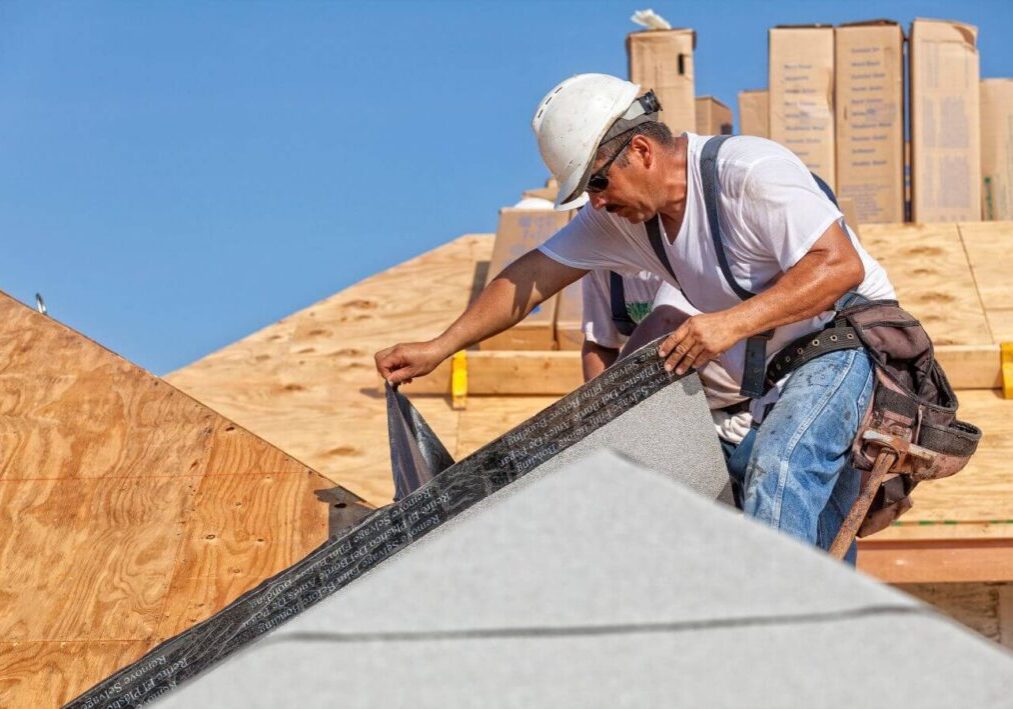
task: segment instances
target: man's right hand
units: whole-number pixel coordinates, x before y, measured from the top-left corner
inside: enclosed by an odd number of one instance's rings
[[[452,353],[446,353],[433,341],[417,343],[400,343],[392,347],[381,350],[375,354],[375,361],[377,370],[386,381],[392,385],[411,382],[412,378],[425,375],[431,372],[445,359]]]

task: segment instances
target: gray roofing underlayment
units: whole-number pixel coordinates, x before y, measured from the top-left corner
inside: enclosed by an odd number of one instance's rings
[[[165,707],[230,706],[466,707],[470,706],[543,707],[687,706],[692,707],[998,707],[1013,704],[1013,660],[1005,652],[962,629],[915,600],[856,573],[836,561],[698,496],[676,481],[602,450],[587,458],[542,475],[539,470],[455,518],[343,591],[238,653],[205,676],[166,696]]]
[[[1013,658],[905,595],[880,585],[822,554],[715,503],[727,478],[697,377],[674,380],[649,347],[452,467],[399,502],[383,509],[202,623],[163,644],[72,702],[72,707],[133,706],[159,697],[165,707],[632,706],[1013,706]]]

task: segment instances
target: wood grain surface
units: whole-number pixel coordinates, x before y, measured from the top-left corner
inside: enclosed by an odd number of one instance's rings
[[[392,491],[382,385],[372,368],[372,352],[390,344],[433,337],[451,322],[466,305],[480,265],[490,258],[492,237],[471,235],[460,238],[362,282],[254,334],[169,376],[173,383],[313,466],[335,481],[351,486],[377,505],[389,502]],[[1010,225],[893,225],[862,225],[863,244],[885,265],[903,304],[922,320],[939,345],[951,345],[954,356],[966,359],[977,386],[989,377],[990,362],[980,356],[981,347],[994,344],[985,310],[995,312],[977,282],[990,283],[977,262],[1002,263],[1000,249],[978,256],[977,242],[993,244],[990,234],[1008,232]],[[922,485],[916,492],[914,509],[897,525],[866,542],[1006,539],[1013,536],[1013,494],[1009,462],[1013,457],[1013,404],[988,391],[960,391],[962,417],[985,429],[982,446],[966,470],[951,479]],[[444,395],[413,395],[411,385],[404,388],[449,448],[459,458],[550,404],[555,397],[529,394],[544,387],[524,390],[528,395],[469,397],[467,410],[455,413]],[[487,385],[518,392],[517,380],[532,378],[511,364],[497,367]],[[572,368],[560,361],[561,370],[540,366],[538,377],[573,377]],[[420,379],[417,389],[446,393],[446,387]],[[558,351],[547,356],[566,359],[570,354]],[[475,369],[471,378],[486,376]]]
[[[0,706],[53,706],[69,700],[177,630],[192,617],[211,615],[234,597],[302,557],[327,539],[333,519],[332,500],[363,509],[363,501],[301,463],[175,388],[61,324],[0,293]]]
[[[1010,263],[1010,250],[1013,243],[1013,222],[994,222],[962,223],[958,227],[982,299],[992,335],[996,342],[1013,342],[1013,284],[1010,279],[1013,272]]]
[[[492,235],[468,235],[367,279],[168,376],[167,380],[303,461],[335,482],[348,486],[376,505],[389,503],[393,495],[387,435],[386,410],[381,378],[374,372],[373,352],[396,343],[428,339],[440,333],[467,305],[480,264],[489,260],[493,244]],[[452,454],[457,448],[459,416],[445,396],[413,397],[413,401]],[[524,412],[532,407],[521,404]]]
[[[967,345],[993,342],[980,297],[961,240],[957,224],[869,224],[862,226],[862,243],[886,270],[895,287],[901,304],[920,320],[936,345],[953,344]]]
[[[338,481],[353,486],[377,505],[388,502],[392,491],[380,379],[372,371],[370,353],[395,341],[431,337],[452,321],[466,303],[476,263],[489,258],[491,237],[466,236],[364,281],[169,376],[170,380]],[[863,242],[888,270],[903,304],[924,321],[938,340],[970,348],[992,344],[983,308],[959,234],[966,226],[946,225],[863,225]],[[962,391],[961,416],[985,429],[985,441],[967,469],[952,479],[924,485],[916,492],[916,507],[904,517],[905,525],[882,532],[884,538],[904,537],[922,523],[955,522],[972,526],[936,525],[931,533],[946,538],[980,533],[976,523],[1013,518],[1013,490],[1006,461],[1013,458],[1007,422],[1013,421],[1013,404],[991,391]],[[414,400],[452,452],[467,452],[545,406],[553,397],[537,396],[471,397],[464,413],[453,412],[444,396],[413,396]],[[490,378],[515,390],[521,370],[500,369]],[[278,362],[278,342],[296,332],[308,333],[291,344],[285,365]],[[265,405],[266,397],[249,402],[250,391],[279,391],[274,410]],[[404,293],[417,293],[425,285],[429,295],[414,307],[404,303]],[[337,372],[325,353],[343,351],[343,369]],[[348,320],[348,312],[383,314],[382,324],[372,318]],[[573,355],[557,352],[532,356],[565,359]],[[1008,533],[1004,525],[991,525],[989,535]],[[311,346],[305,343],[311,331],[317,339]],[[563,376],[547,368],[541,376]],[[329,446],[320,438],[325,434],[330,435]]]
[[[58,641],[0,642],[0,706],[12,709],[48,709],[58,707],[100,679],[137,660],[156,643],[152,641],[106,641],[62,642]]]

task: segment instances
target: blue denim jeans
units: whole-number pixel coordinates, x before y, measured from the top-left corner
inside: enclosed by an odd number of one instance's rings
[[[862,348],[825,354],[802,366],[792,374],[779,398],[758,428],[754,430],[736,447],[725,445],[729,473],[741,490],[743,511],[760,522],[827,550],[859,493],[861,476],[851,465],[851,446],[873,390],[873,370],[868,354]],[[854,566],[857,547],[853,544],[845,559]]]

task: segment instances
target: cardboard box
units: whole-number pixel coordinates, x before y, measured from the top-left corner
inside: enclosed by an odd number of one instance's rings
[[[834,28],[826,26],[806,25],[802,26],[779,26],[769,30],[769,124],[770,138],[792,150],[810,170],[818,175],[834,188],[836,183],[834,109]]]
[[[859,228],[859,220],[853,200],[849,198],[838,198],[838,204],[846,223],[851,230],[854,231],[856,236],[861,240]]]
[[[909,43],[910,81],[912,219],[918,222],[937,222],[981,219],[980,109],[979,98],[979,59],[976,45],[977,27],[952,21],[917,19],[912,24]]]
[[[569,221],[572,212],[563,212],[547,209],[523,209],[508,207],[500,210],[499,222],[488,273],[487,284],[508,265],[545,241]],[[553,296],[539,306],[523,320],[512,328],[482,342],[479,348],[485,350],[551,350],[555,348],[554,326],[558,296]]]
[[[695,45],[695,31],[688,29],[672,29],[668,30],[650,30],[632,33],[627,38],[627,47],[630,80],[640,85],[643,91],[654,90],[662,106],[660,119],[677,135],[685,131],[696,131],[695,92],[693,61],[693,52]]]
[[[903,32],[897,23],[886,20],[841,25],[835,29],[836,193],[838,197],[853,200],[858,219],[863,223],[888,223],[904,221],[904,159]]]
[[[731,135],[733,131],[733,118],[731,109],[716,98],[709,96],[696,98],[696,122],[695,133],[702,135]]]
[[[583,294],[582,279],[573,283],[558,294],[558,301],[555,332],[557,350],[581,350],[583,345]]]
[[[984,79],[980,86],[981,124],[982,214],[983,220],[1013,220],[1013,79]]]
[[[769,93],[766,89],[740,91],[738,95],[739,117],[740,129],[738,134],[769,138]]]

